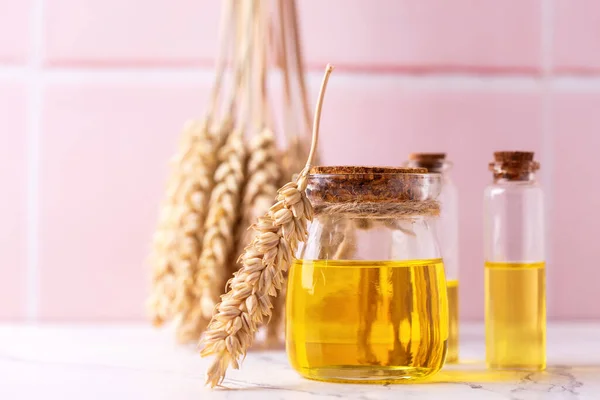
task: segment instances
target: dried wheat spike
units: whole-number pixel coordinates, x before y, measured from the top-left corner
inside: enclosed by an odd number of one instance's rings
[[[230,291],[222,297],[222,301],[217,307],[217,311],[203,337],[201,356],[216,355],[207,373],[207,383],[213,387],[221,382],[229,365],[238,368],[240,359],[245,356],[247,348],[251,345],[258,325],[263,322],[263,318],[271,316],[272,303],[271,296],[276,296],[283,284],[283,272],[289,267],[299,242],[306,239],[308,221],[312,220],[313,209],[305,194],[308,170],[306,167],[299,176],[296,182],[291,182],[282,187],[278,192],[276,204],[253,226],[256,236],[240,257],[242,267],[229,282]]]
[[[240,254],[246,245],[250,243],[254,236],[254,230],[246,229],[259,217],[265,214],[269,209],[276,195],[281,172],[278,162],[278,155],[275,136],[270,129],[265,128],[256,136],[251,141],[249,145],[249,156],[247,164],[247,171],[248,179],[244,191],[242,204],[243,212],[242,220],[239,226],[238,237],[238,242],[236,253]]]
[[[256,235],[240,257],[241,267],[228,282],[229,290],[222,298],[200,343],[201,356],[215,355],[215,357],[207,372],[207,384],[213,387],[221,383],[229,366],[239,368],[240,359],[244,357],[254,338],[258,325],[262,323],[265,317],[271,317],[273,305],[270,297],[275,297],[284,285],[284,273],[289,267],[299,244],[307,239],[307,224],[313,217],[313,209],[305,193],[308,175],[315,153],[318,140],[319,123],[325,89],[333,67],[327,64],[316,107],[311,148],[305,167],[295,180],[288,183],[278,190],[275,204],[253,225]]]
[[[218,161],[217,154],[222,144],[225,133],[230,129],[230,121],[225,121],[220,128],[212,132],[205,125],[204,134],[199,137],[190,149],[190,157],[183,167],[185,179],[179,194],[178,203],[180,207],[178,220],[177,245],[175,259],[176,281],[177,289],[174,302],[175,310],[179,317],[178,326],[178,339],[183,342],[199,337],[200,331],[183,326],[191,319],[198,319],[192,316],[196,307],[196,298],[193,291],[198,260],[201,252],[204,233],[204,225],[208,209],[209,198],[214,185],[214,176]]]
[[[235,130],[230,136],[220,155],[221,162],[215,174],[215,187],[211,196],[208,214],[205,226],[205,234],[202,252],[198,264],[198,273],[195,284],[196,296],[199,296],[202,315],[206,320],[210,320],[231,271],[228,267],[228,262],[232,261],[231,254],[235,246],[234,233],[239,216],[240,200],[245,176],[246,150],[241,130]]]
[[[278,184],[281,177],[281,166],[278,162],[279,157],[274,134],[271,129],[265,128],[251,140],[249,148],[248,171],[248,180],[246,185],[242,204],[243,210],[243,217],[239,225],[237,239],[236,254],[241,254],[246,245],[250,243],[255,235],[255,231],[247,228],[269,210],[277,193]],[[271,323],[267,327],[267,345],[272,346],[278,342],[275,328],[281,318],[279,300],[275,305]],[[233,268],[238,264],[232,263]]]
[[[161,205],[158,225],[153,238],[152,252],[150,259],[152,266],[152,289],[148,303],[149,312],[155,325],[160,325],[166,320],[172,317],[175,292],[175,262],[174,251],[179,218],[179,208],[177,204],[178,194],[181,190],[183,178],[183,166],[189,157],[189,149],[194,146],[194,142],[204,133],[204,122],[192,120],[185,123],[181,138],[178,153],[170,160],[171,174],[166,186],[166,196]]]

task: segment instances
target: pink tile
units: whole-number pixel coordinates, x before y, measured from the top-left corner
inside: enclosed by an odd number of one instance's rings
[[[21,319],[25,317],[26,278],[26,227],[27,197],[26,118],[26,95],[24,86],[0,83],[0,181],[2,185],[4,194],[0,199],[0,254],[2,254],[2,264],[0,268],[0,320],[11,319]]]
[[[85,84],[75,85],[52,85],[47,88],[44,99],[43,142],[41,157],[40,255],[41,269],[41,318],[45,320],[105,320],[138,319],[144,317],[144,303],[149,283],[149,271],[146,261],[168,170],[167,161],[174,152],[183,122],[203,109],[206,87],[183,85]]]
[[[405,69],[423,71],[444,69],[448,70],[465,69],[481,71],[496,70],[540,70],[541,0],[484,0],[480,1],[464,0],[380,0],[375,2],[367,0],[303,0],[298,2],[307,58],[309,63],[320,67],[328,62],[347,67],[381,69]]]
[[[598,306],[598,289],[597,284],[600,280],[600,270],[596,264],[598,245],[597,240],[600,235],[600,227],[597,222],[597,211],[600,200],[600,189],[597,184],[598,179],[597,152],[600,147],[600,116],[597,112],[600,108],[600,93],[588,94],[560,93],[555,95],[553,100],[554,108],[553,116],[554,132],[554,195],[553,218],[554,236],[552,245],[554,264],[558,274],[554,291],[557,302],[556,308],[559,317],[570,318],[600,318],[600,310]]]
[[[303,0],[298,3],[302,34],[308,65],[320,67],[327,62],[358,69],[401,69],[427,71],[435,69],[491,71],[500,70],[525,71],[539,70],[540,60],[541,0],[487,0],[476,2],[469,0],[456,0],[451,3],[439,0],[379,0],[376,5],[367,0]],[[108,0],[53,0],[47,4],[46,62],[50,64],[121,65],[186,65],[213,60],[216,52],[218,24],[221,3],[204,0],[181,0],[175,8],[166,0],[157,0],[152,2]]]
[[[593,0],[581,0],[577,1],[563,0],[555,0],[554,64],[556,69],[560,71],[600,71],[600,43],[598,39],[600,35],[600,2]]]
[[[494,151],[505,149],[530,149],[540,153],[542,136],[540,106],[540,96],[535,93],[520,91],[461,88],[450,89],[418,87],[414,82],[408,85],[391,77],[370,77],[353,80],[332,78],[323,111],[320,147],[323,152],[323,164],[400,165],[411,151],[446,151],[455,164],[453,176],[459,188],[461,221],[460,233],[461,281],[461,316],[466,319],[483,318],[483,255],[482,232],[482,199],[484,187],[492,180],[487,167]]]
[[[32,3],[31,0],[0,0],[0,63],[6,62],[11,63],[20,63],[26,61],[28,53],[30,24],[29,24]]]
[[[123,65],[186,65],[197,63],[200,59],[214,56],[217,44],[218,25],[220,12],[220,2],[201,0],[178,0],[176,4],[169,0],[137,1],[108,0],[51,0],[46,7],[46,62],[50,64]]]

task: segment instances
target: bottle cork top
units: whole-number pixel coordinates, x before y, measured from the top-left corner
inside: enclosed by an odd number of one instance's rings
[[[313,206],[325,203],[358,203],[362,202],[383,203],[397,203],[409,201],[418,201],[435,200],[440,193],[441,185],[441,174],[428,173],[426,168],[407,168],[385,167],[355,166],[320,166],[311,168],[308,179],[307,194]]]
[[[445,169],[448,169],[451,165],[446,159],[446,153],[410,153],[406,165],[410,167],[414,167],[425,168],[431,172],[440,172]]]
[[[321,174],[325,175],[332,174],[351,174],[349,175],[364,174],[368,175],[377,174],[387,174],[410,173],[427,173],[426,168],[390,167],[355,166],[312,166],[309,172],[311,174]]]
[[[518,163],[522,163],[526,162],[533,161],[534,156],[534,152],[516,151],[497,151],[499,152],[494,152],[494,156],[495,162],[512,163],[510,162]]]
[[[446,153],[410,153],[409,156],[409,160],[422,161],[442,161],[446,159]]]
[[[499,151],[494,153],[494,162],[489,163],[489,168],[494,174],[494,179],[506,179],[512,181],[529,180],[532,173],[536,171],[540,168],[540,163],[534,160],[534,152],[522,151]]]

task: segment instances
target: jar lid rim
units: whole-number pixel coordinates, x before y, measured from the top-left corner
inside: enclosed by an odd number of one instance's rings
[[[425,168],[397,167],[360,166],[312,166],[308,174],[315,175],[328,175],[367,174],[427,174],[428,170]]]

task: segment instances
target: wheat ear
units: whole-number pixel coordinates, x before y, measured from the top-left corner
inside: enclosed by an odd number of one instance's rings
[[[198,264],[199,273],[196,283],[196,290],[199,297],[203,317],[210,320],[226,282],[231,272],[227,264],[231,257],[231,253],[234,248],[234,231],[238,218],[240,206],[240,199],[245,176],[246,151],[241,130],[236,129],[230,136],[220,155],[222,160],[215,174],[215,187],[211,196],[209,210],[205,226],[205,234],[202,252]]]
[[[149,313],[155,325],[160,325],[166,320],[172,317],[176,285],[175,280],[175,250],[180,208],[178,204],[178,197],[182,187],[183,178],[182,174],[183,166],[190,157],[189,150],[200,135],[204,134],[204,127],[202,122],[191,120],[184,125],[178,152],[170,161],[171,173],[166,186],[166,197],[161,205],[157,229],[153,237],[152,251],[150,259],[152,267],[152,289],[148,302]]]
[[[253,228],[256,232],[256,236],[248,246],[240,257],[242,265],[240,269],[229,282],[230,290],[224,295],[209,326],[200,343],[201,356],[215,355],[215,357],[208,369],[206,383],[213,387],[221,383],[229,366],[239,369],[239,363],[251,345],[258,326],[264,318],[271,316],[272,302],[271,297],[276,297],[284,282],[283,274],[289,267],[299,242],[306,241],[308,221],[312,220],[313,209],[305,193],[308,176],[318,139],[318,130],[323,98],[328,80],[333,67],[328,64],[323,80],[316,109],[311,150],[306,165],[295,181],[287,183],[278,192],[275,203],[264,216],[259,218]]]
[[[183,168],[185,175],[183,187],[179,194],[179,200],[180,208],[178,221],[177,248],[175,262],[177,291],[175,295],[175,312],[179,314],[178,329],[178,336],[180,341],[184,342],[199,336],[200,332],[192,332],[185,326],[197,307],[196,298],[193,291],[198,261],[201,252],[204,233],[204,227],[210,195],[214,185],[214,175],[218,162],[217,154],[222,145],[223,139],[231,128],[231,122],[227,120],[215,131],[211,132],[205,123],[203,132],[190,149],[191,156]],[[195,315],[192,319],[196,319]]]
[[[265,128],[251,140],[249,148],[250,155],[247,163],[248,171],[248,180],[245,188],[242,205],[243,209],[243,216],[238,229],[237,240],[237,254],[242,253],[245,246],[251,242],[255,235],[255,229],[247,229],[259,217],[268,212],[277,193],[278,184],[281,177],[281,168],[278,164],[278,153],[275,136],[270,129]],[[276,342],[277,334],[273,332],[273,327],[277,325],[281,315],[278,305],[276,302],[272,318],[272,322],[268,327],[267,344],[271,345]]]
[[[254,236],[254,231],[247,228],[260,216],[264,215],[269,209],[273,200],[277,194],[277,187],[280,177],[280,167],[277,162],[278,155],[274,133],[270,129],[265,128],[249,142],[249,156],[247,165],[248,179],[245,187],[242,204],[243,210],[242,222],[239,227],[239,237],[238,250],[237,254],[240,254],[245,246],[250,243]]]

